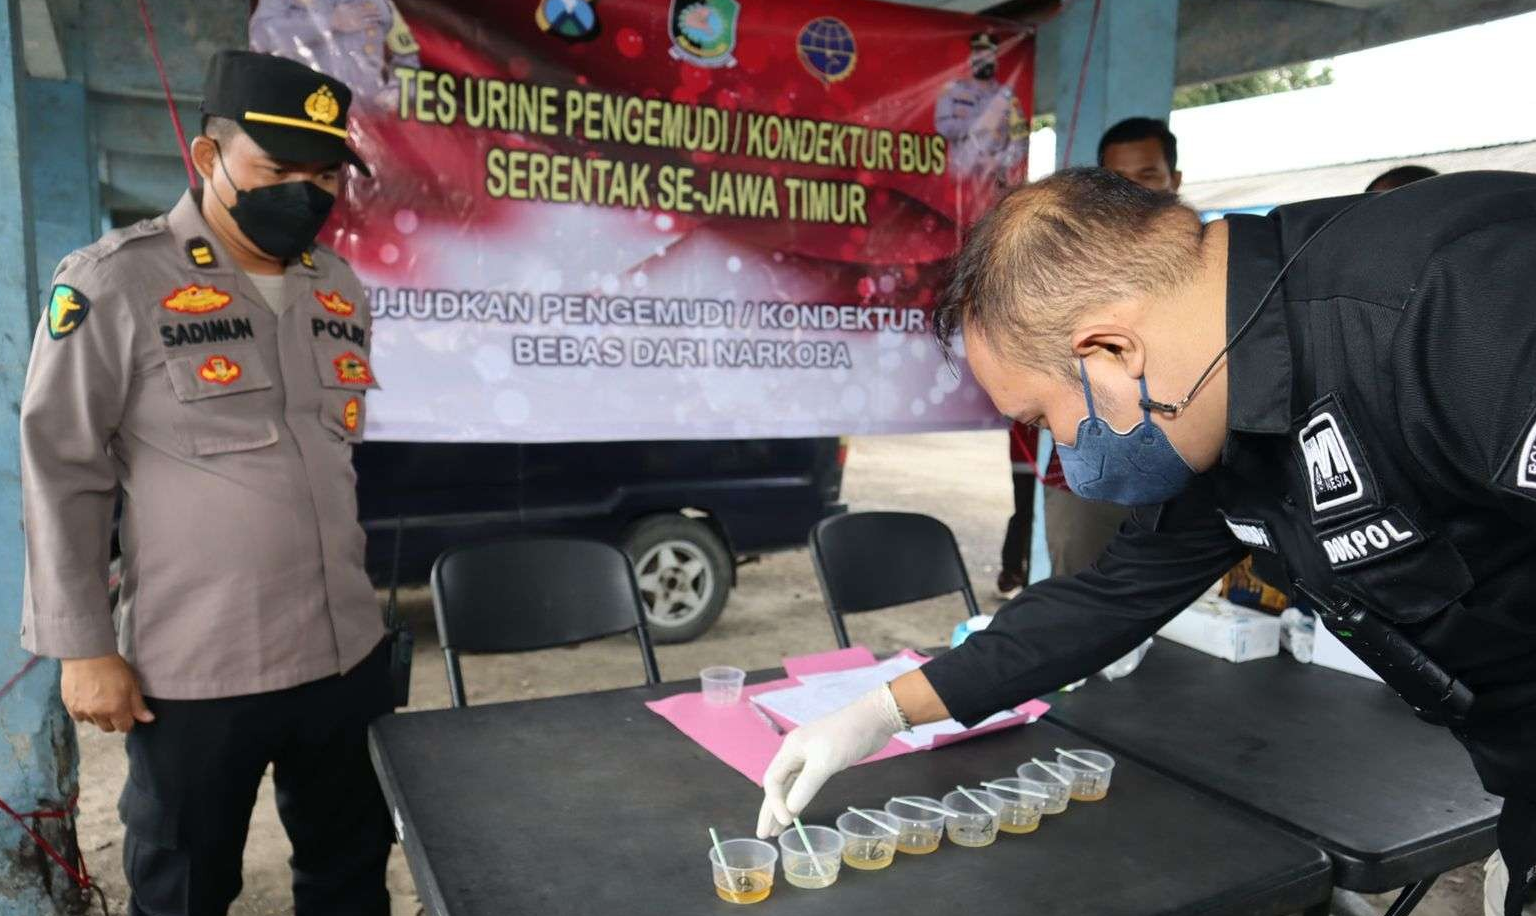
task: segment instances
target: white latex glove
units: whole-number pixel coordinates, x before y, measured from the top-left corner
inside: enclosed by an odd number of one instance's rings
[[[765,774],[765,798],[760,811],[756,836],[766,838],[780,834],[802,812],[830,777],[882,749],[897,732],[902,730],[901,713],[888,687],[883,684],[842,709],[795,729],[787,735]]]

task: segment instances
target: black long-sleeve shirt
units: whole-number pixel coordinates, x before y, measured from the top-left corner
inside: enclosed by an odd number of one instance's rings
[[[1251,551],[1259,575],[1278,584],[1300,579],[1323,592],[1350,596],[1390,619],[1478,695],[1484,732],[1520,734],[1475,759],[1490,790],[1504,795],[1536,766],[1536,175],[1484,172],[1442,176],[1365,200],[1327,227],[1295,263],[1253,327],[1229,353],[1228,435],[1219,463],[1166,505],[1137,509],[1095,566],[1076,577],[1050,579],[1026,590],[965,644],[924,666],[928,678],[953,715],[966,724],[1081,677],[1133,648],[1196,598],[1214,579]],[[1359,198],[1349,197],[1282,206],[1266,217],[1231,216],[1226,304],[1229,333],[1241,325],[1289,256],[1330,217]]]

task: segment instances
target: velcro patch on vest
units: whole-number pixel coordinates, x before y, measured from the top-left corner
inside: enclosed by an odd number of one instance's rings
[[[1518,495],[1531,499],[1536,499],[1536,413],[1533,414],[1528,426],[1516,442],[1514,448],[1507,457],[1498,474],[1498,482],[1506,489]]]
[[[1277,553],[1273,537],[1266,523],[1260,520],[1234,518],[1222,513],[1222,517],[1236,539],[1241,543],[1251,548],[1264,550],[1273,553]]]
[[[1316,536],[1333,570],[1344,570],[1366,565],[1401,551],[1424,543],[1425,537],[1399,509],[1390,509],[1345,526],[1320,533]]]
[[[1313,524],[1318,526],[1380,507],[1379,492],[1359,439],[1353,429],[1340,398],[1331,392],[1310,407],[1304,420],[1295,432],[1294,452],[1304,478],[1304,487],[1310,496],[1310,507]]]

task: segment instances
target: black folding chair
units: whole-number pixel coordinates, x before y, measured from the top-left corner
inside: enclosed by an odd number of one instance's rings
[[[881,609],[954,593],[962,593],[970,617],[980,613],[959,549],[951,530],[939,520],[922,514],[897,512],[865,512],[834,516],[817,524],[810,533],[810,550],[839,648],[851,646],[842,615]]]
[[[444,654],[453,707],[467,706],[459,658],[461,654],[515,653],[573,644],[633,631],[640,647],[646,684],[660,683],[660,675],[645,624],[643,605],[629,558],[619,548],[597,541],[574,539],[511,539],[454,547],[437,557],[431,573],[431,587],[438,632]]]

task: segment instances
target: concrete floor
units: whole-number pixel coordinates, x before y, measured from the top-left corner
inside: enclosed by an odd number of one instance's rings
[[[983,604],[990,607],[1002,529],[1012,506],[1005,433],[993,432],[855,439],[845,477],[844,498],[854,510],[899,509],[927,512],[945,520],[954,530]],[[657,647],[664,679],[684,679],[708,664],[731,664],[750,669],[777,665],[782,656],[831,648],[834,644],[807,552],[803,550],[769,556],[741,569],[739,585],[718,625],[692,644]],[[630,685],[643,679],[632,639],[625,637],[582,646],[511,657],[465,659],[463,668],[472,703],[522,699]],[[115,915],[125,912],[126,891],[121,872],[121,832],[114,806],[127,769],[120,736],[81,729],[81,790],[79,836],[91,869],[105,887]],[[244,863],[245,890],[230,912],[236,916],[265,916],[290,912],[288,844],[276,816],[269,778],[263,785],[254,815]],[[946,642],[950,628],[964,614],[959,601],[941,600],[852,619],[851,637],[879,652]],[[413,670],[412,709],[448,706],[442,662],[435,639],[429,598],[423,588],[404,592],[401,604],[417,635],[417,654]],[[1481,869],[1471,865],[1446,875],[1416,912],[1420,916],[1479,916]],[[420,912],[405,863],[396,849],[390,871],[394,916],[412,916]],[[1370,898],[1383,909],[1389,898]],[[742,821],[756,817],[754,804]]]

